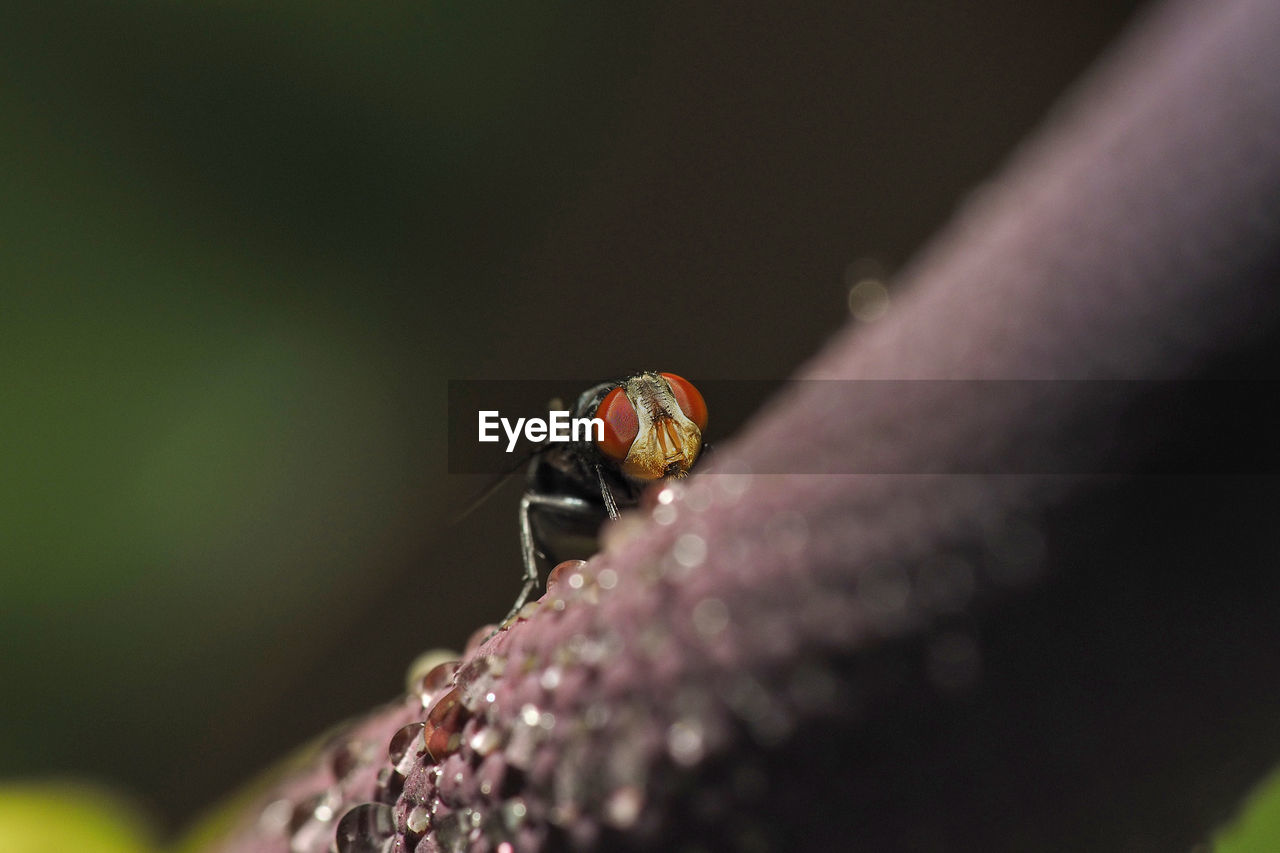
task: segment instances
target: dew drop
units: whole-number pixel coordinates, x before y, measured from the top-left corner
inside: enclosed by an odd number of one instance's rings
[[[469,741],[470,748],[477,754],[481,756],[486,756],[495,751],[501,744],[501,734],[494,726],[483,726],[472,735]]]
[[[520,798],[516,797],[503,802],[499,812],[503,824],[508,833],[516,833],[527,818],[528,810],[524,801]]]
[[[430,827],[431,821],[430,811],[423,804],[418,804],[409,810],[406,816],[406,828],[411,832],[417,834],[422,834]]]
[[[329,822],[312,819],[300,826],[290,837],[290,853],[319,853],[319,851],[328,851],[333,832],[333,827]]]
[[[388,757],[396,772],[402,776],[407,776],[427,752],[425,725],[422,721],[404,726],[393,736],[388,747]]]
[[[457,675],[457,688],[461,702],[468,711],[475,712],[479,711],[483,705],[492,702],[490,696],[496,684],[496,679],[505,671],[506,657],[492,655],[475,659]]]
[[[433,649],[419,655],[409,666],[406,673],[406,691],[412,694],[420,694],[438,689],[448,683],[458,662],[456,653],[450,650]]]
[[[678,516],[678,512],[675,506],[671,504],[664,504],[660,503],[652,510],[652,517],[655,523],[663,526],[667,526],[675,522]]]
[[[390,802],[396,800],[403,789],[405,778],[396,772],[392,767],[384,766],[378,772],[375,783],[375,788],[377,799],[383,802]]]
[[[721,499],[730,504],[735,503],[747,492],[751,484],[751,475],[747,473],[735,473],[733,474],[722,474],[713,478],[716,487]]]
[[[453,659],[440,662],[424,673],[413,689],[419,694],[424,709],[430,707],[439,693],[453,681],[458,667],[459,661]]]
[[[690,767],[698,763],[705,753],[702,726],[697,718],[686,718],[675,722],[668,728],[667,735],[668,750],[672,758],[680,765]]]
[[[470,809],[459,812],[450,812],[437,815],[434,822],[436,838],[442,850],[459,852],[467,850],[469,845],[469,834],[471,830]]]
[[[870,323],[880,319],[887,313],[890,305],[889,293],[883,282],[873,278],[864,278],[854,283],[848,290],[847,302],[849,311],[859,322]]]
[[[510,728],[510,733],[503,754],[508,764],[522,770],[527,770],[531,765],[534,754],[542,738],[543,731],[537,723],[531,725],[525,722],[522,713],[522,717],[513,722]]]
[[[685,568],[695,568],[704,562],[707,554],[707,546],[705,541],[701,536],[691,533],[685,533],[678,537],[675,542],[672,553],[676,561]]]
[[[586,564],[584,560],[566,560],[556,565],[551,571],[547,579],[546,587],[548,591],[563,581],[565,576]]]
[[[618,829],[627,829],[633,826],[638,819],[643,805],[643,794],[639,787],[633,786],[625,786],[612,792],[604,803],[604,818],[607,823]]]
[[[462,705],[459,687],[455,687],[439,699],[428,713],[424,731],[427,751],[433,760],[437,762],[458,749],[461,743],[461,732],[468,716],[467,709]]]
[[[707,597],[698,602],[692,612],[692,618],[695,629],[704,637],[711,638],[723,632],[729,623],[730,615],[727,607],[720,599],[713,597]]]
[[[288,828],[290,835],[290,853],[310,853],[328,848],[330,840],[333,836],[332,820],[334,809],[341,801],[332,791],[327,791],[302,800],[296,805],[290,818]]]
[[[290,820],[293,810],[293,803],[287,799],[280,799],[267,804],[260,813],[258,821],[258,827],[261,832],[268,835],[274,835],[283,834],[289,827]]]
[[[389,853],[394,840],[395,829],[391,806],[379,803],[366,803],[357,806],[348,811],[339,822],[335,836],[336,847],[339,853]]]
[[[559,666],[552,665],[543,670],[539,678],[539,683],[542,688],[549,691],[555,690],[561,682],[562,676],[562,671]]]
[[[338,746],[334,751],[330,759],[330,767],[334,778],[339,784],[343,781],[361,766],[373,760],[376,756],[377,745],[361,740],[349,740]]]
[[[294,807],[287,825],[289,831],[294,832],[307,822],[313,818],[316,809],[323,796],[318,794],[298,802]]]

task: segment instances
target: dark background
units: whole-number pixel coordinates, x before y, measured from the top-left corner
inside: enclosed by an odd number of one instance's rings
[[[447,379],[613,378],[642,367],[677,372],[693,380],[784,378],[847,320],[850,282],[896,269],[1003,160],[1125,24],[1136,4],[1121,2],[810,0],[788,3],[382,2],[15,2],[0,7],[0,684],[0,776],[89,775],[141,796],[173,828],[293,745],[399,691],[405,665],[423,648],[461,645],[474,627],[501,616],[519,587],[514,481],[457,527],[444,522],[487,481],[445,473]],[[734,428],[711,402],[713,440]]]

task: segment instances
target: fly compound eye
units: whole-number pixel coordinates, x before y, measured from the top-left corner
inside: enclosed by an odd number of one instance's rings
[[[705,432],[708,420],[708,409],[700,392],[689,382],[680,376],[670,373],[660,373],[670,385],[673,396],[685,416],[696,425],[701,432]]]
[[[626,459],[639,428],[638,417],[633,405],[626,395],[624,388],[620,386],[609,392],[604,398],[597,409],[595,416],[604,422],[603,437],[596,442],[598,448],[606,457],[616,462],[621,462]]]

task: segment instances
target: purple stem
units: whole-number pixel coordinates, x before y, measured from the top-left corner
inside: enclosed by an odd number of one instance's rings
[[[1245,494],[1244,508],[1275,497],[1271,482],[1068,477],[1106,459],[1112,436],[1153,418],[1145,400],[1118,397],[1114,380],[1196,378],[1265,341],[1277,317],[1275,279],[1280,239],[1280,5],[1268,0],[1178,2],[1155,8],[895,283],[893,308],[879,323],[840,334],[801,374],[805,379],[894,381],[795,383],[670,498],[607,534],[608,548],[580,574],[580,588],[563,577],[526,619],[469,653],[457,678],[466,711],[442,726],[463,736],[378,790],[372,781],[380,756],[342,794],[341,810],[363,799],[395,800],[385,826],[370,816],[358,830],[373,838],[393,824],[396,849],[581,849],[1174,850],[1203,839],[1280,753],[1280,586],[1273,578],[1274,546],[1244,509],[1214,516],[1219,499]],[[288,831],[263,819],[228,850],[288,850]],[[378,741],[407,718],[400,705],[343,742]],[[276,793],[290,802],[335,779],[319,770]],[[916,380],[1010,380],[999,395],[975,395],[972,382]]]

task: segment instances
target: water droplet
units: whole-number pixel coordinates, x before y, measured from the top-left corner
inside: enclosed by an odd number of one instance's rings
[[[849,312],[859,321],[869,323],[880,319],[888,312],[890,304],[889,293],[883,282],[874,278],[864,278],[857,281],[849,288],[847,300]]]
[[[396,773],[406,777],[427,752],[425,725],[422,721],[404,726],[390,740],[388,748],[388,758]]]
[[[421,677],[413,689],[419,696],[424,710],[429,707],[446,687],[453,682],[459,662],[453,659],[437,663]]]
[[[406,815],[406,828],[411,832],[417,834],[422,834],[430,827],[431,821],[430,811],[423,804],[419,804],[412,807]]]
[[[406,690],[412,695],[438,689],[451,680],[458,656],[454,651],[441,649],[433,649],[419,655],[409,666],[406,673]],[[435,682],[443,676],[444,681]],[[447,670],[447,675],[442,675]]]
[[[505,671],[506,657],[496,655],[490,655],[485,657],[473,659],[458,675],[456,681],[460,699],[467,710],[473,712],[479,711],[483,705],[490,703],[492,699],[488,698],[496,685],[496,679]]]
[[[548,691],[554,691],[561,684],[562,671],[559,666],[552,665],[543,670],[539,678],[540,687]]]
[[[439,699],[428,713],[424,731],[427,751],[433,760],[437,762],[458,749],[461,743],[461,732],[468,715],[467,709],[462,705],[459,687],[455,687]]]
[[[515,833],[525,821],[528,811],[526,804],[522,799],[517,797],[504,801],[500,809],[500,816],[503,824],[508,833]]]
[[[705,561],[707,550],[706,542],[701,536],[691,533],[685,533],[677,538],[673,548],[673,556],[680,565],[686,568],[695,568]]]
[[[716,636],[725,630],[729,623],[730,617],[728,608],[720,599],[713,597],[707,597],[697,603],[692,612],[693,624],[700,635],[709,638]]]
[[[336,817],[344,802],[341,791],[335,787],[331,787],[324,792],[319,803],[316,807],[314,814],[315,818],[322,821],[330,821]]]
[[[471,830],[470,814],[468,809],[461,812],[451,812],[441,809],[437,813],[433,821],[435,837],[443,851],[466,851],[469,845],[468,837]]]
[[[585,560],[566,560],[556,565],[551,571],[547,579],[547,590],[549,591],[564,580],[565,576],[575,571],[585,564]]]
[[[521,718],[514,721],[511,725],[507,743],[503,753],[508,764],[522,770],[527,770],[531,765],[534,753],[542,739],[543,731],[536,722],[532,725],[525,722],[522,713]]]
[[[481,756],[486,756],[493,752],[501,745],[502,737],[497,728],[493,726],[483,726],[472,735],[469,741],[469,745],[474,752]]]
[[[366,803],[357,806],[348,811],[339,822],[335,836],[335,841],[338,853],[389,853],[394,837],[395,829],[391,806],[379,803]]]
[[[378,772],[375,783],[375,788],[378,800],[384,802],[390,802],[397,799],[403,789],[405,778],[399,774],[391,767],[384,766]]]
[[[584,772],[586,747],[582,742],[575,741],[564,758],[555,769],[552,782],[552,808],[549,816],[552,823],[561,826],[570,825],[578,819],[581,813],[581,804],[586,794],[587,786]]]
[[[349,740],[339,745],[333,752],[330,759],[330,767],[334,778],[339,784],[360,767],[374,760],[377,755],[377,748],[375,744],[365,740]]]
[[[480,793],[487,797],[495,796],[500,792],[502,784],[506,777],[507,766],[503,756],[495,753],[487,756],[482,760],[476,770],[476,778]]]
[[[609,568],[604,568],[596,575],[596,581],[600,588],[608,590],[613,589],[616,585],[618,578],[616,571]]]
[[[283,834],[289,827],[290,819],[293,812],[293,803],[287,799],[278,799],[266,805],[259,814],[258,825],[259,831],[267,835],[276,835]]]
[[[690,767],[698,763],[705,754],[701,722],[696,718],[679,719],[669,727],[667,733],[668,750],[672,758],[680,765]]]
[[[667,526],[675,522],[678,517],[678,509],[672,504],[664,504],[660,503],[653,509],[651,514],[652,518],[657,525]]]
[[[312,819],[300,826],[290,837],[290,853],[328,853],[332,838],[333,828],[330,822]]]
[[[334,810],[342,800],[332,791],[326,791],[300,801],[295,807],[289,821],[288,829],[290,833],[290,853],[315,853],[328,848],[333,831],[331,822],[334,816]]]
[[[723,501],[730,504],[736,503],[750,488],[752,478],[749,473],[743,473],[721,474],[713,478],[717,490]],[[738,467],[743,467],[741,462]]]
[[[614,791],[609,795],[604,804],[604,818],[607,823],[618,829],[627,829],[633,826],[639,818],[644,799],[643,792],[637,786],[625,786]]]

